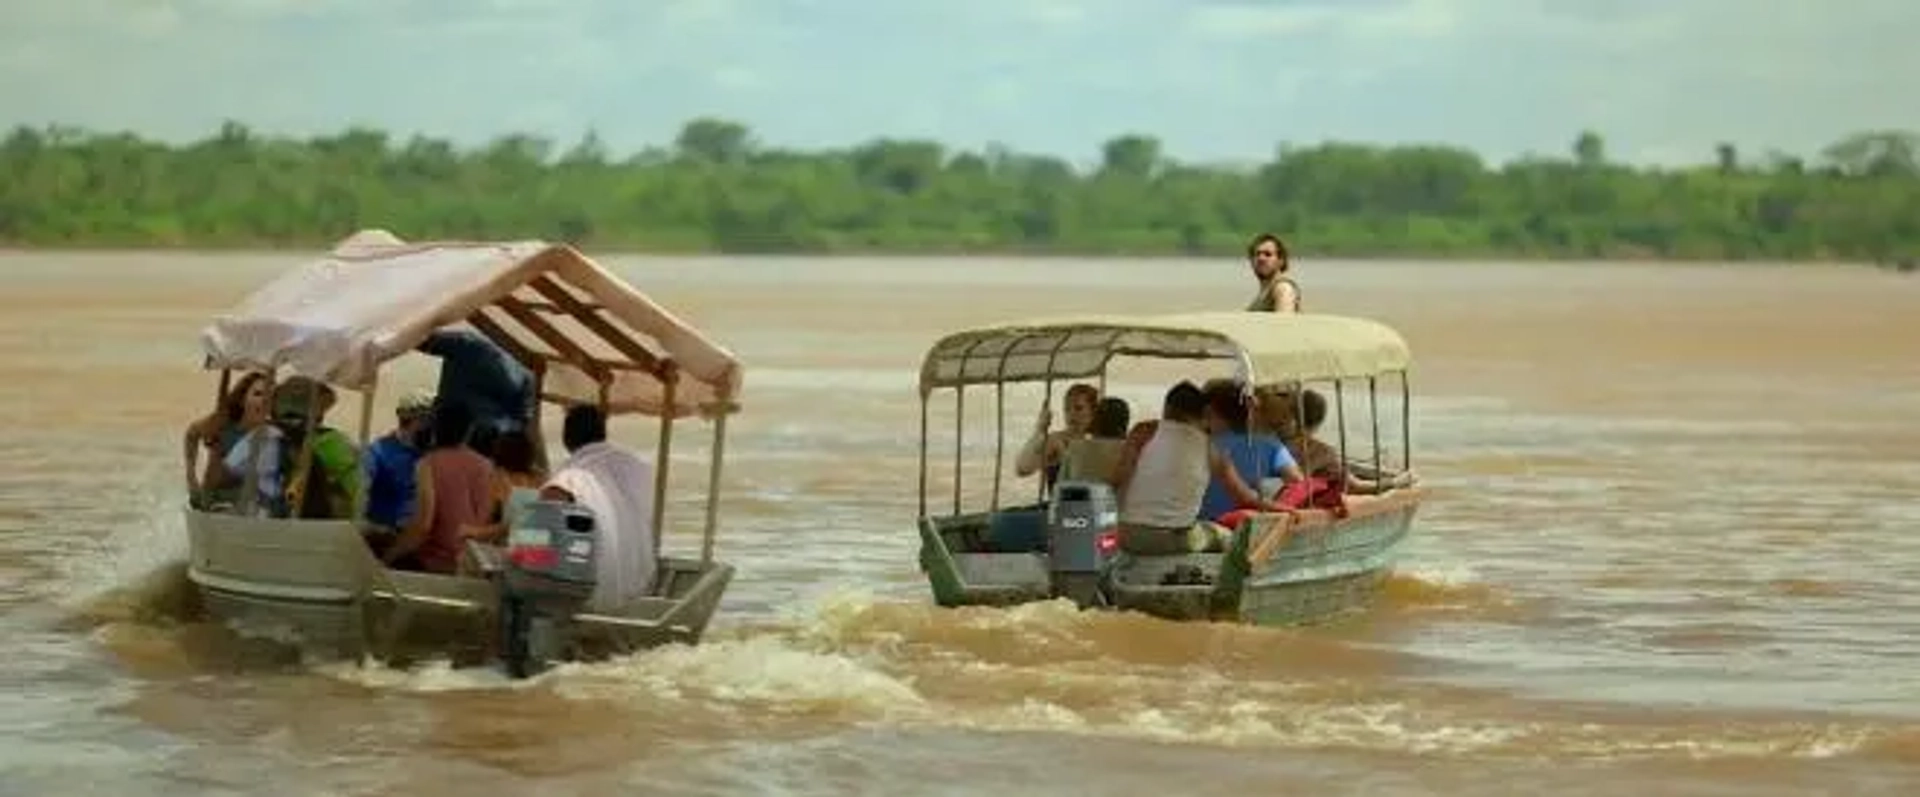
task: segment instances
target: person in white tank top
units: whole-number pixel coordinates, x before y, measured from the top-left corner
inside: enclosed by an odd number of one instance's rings
[[[1115,475],[1120,489],[1121,548],[1135,553],[1150,554],[1174,553],[1191,549],[1192,534],[1210,481],[1216,478],[1244,505],[1273,508],[1240,478],[1230,461],[1215,448],[1206,425],[1207,399],[1203,391],[1189,381],[1182,381],[1167,392],[1162,418],[1135,456],[1123,457]]]
[[[1120,519],[1123,524],[1155,528],[1185,528],[1194,522],[1208,483],[1210,439],[1206,431],[1191,421],[1167,417],[1158,424],[1153,436],[1140,451],[1122,503]]]

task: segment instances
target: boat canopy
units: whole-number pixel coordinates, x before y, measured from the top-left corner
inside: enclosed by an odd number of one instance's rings
[[[1401,371],[1411,366],[1411,353],[1403,338],[1393,329],[1373,320],[1333,315],[1220,311],[1158,316],[1093,315],[1044,319],[995,326],[949,334],[929,349],[920,372],[920,390],[923,397],[937,388],[1014,382],[1085,378],[1101,374],[1115,355],[1235,361],[1241,379],[1253,384],[1366,377]]]
[[[742,365],[730,353],[572,247],[543,241],[408,243],[383,230],[365,230],[347,238],[326,255],[287,272],[215,319],[200,335],[208,369],[274,369],[355,390],[370,388],[381,365],[411,351],[437,329],[465,323],[487,336],[538,375],[544,400],[565,403],[605,401],[609,412],[678,417],[735,411],[742,380]]]

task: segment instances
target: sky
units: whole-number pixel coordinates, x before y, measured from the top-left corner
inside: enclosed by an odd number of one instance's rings
[[[841,147],[880,137],[931,138],[955,147],[1003,146],[1090,163],[1104,140],[1130,131],[1157,136],[1170,156],[1189,163],[1266,161],[1280,144],[1340,140],[1461,145],[1498,162],[1529,153],[1563,154],[1582,128],[1602,134],[1611,159],[1662,164],[1710,161],[1718,141],[1755,155],[1773,149],[1810,155],[1849,133],[1869,129],[1920,129],[1918,0],[0,0],[0,126],[62,124],[182,141],[205,137],[230,118],[261,132],[304,136],[366,126],[475,144],[504,133],[526,132],[567,144],[591,129],[617,154],[668,143],[686,120],[707,114],[746,123],[763,145],[799,148]]]

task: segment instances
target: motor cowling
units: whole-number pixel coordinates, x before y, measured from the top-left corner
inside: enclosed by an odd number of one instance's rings
[[[1118,547],[1118,502],[1111,487],[1105,483],[1070,481],[1055,485],[1047,516],[1048,567],[1053,593],[1056,597],[1068,597],[1083,608],[1106,603],[1102,584],[1108,562]]]
[[[559,657],[565,629],[572,615],[583,609],[596,587],[597,519],[591,509],[575,503],[542,500],[529,502],[509,530],[506,547],[497,580],[500,606],[500,653],[513,677],[526,677],[544,668],[547,661]]]

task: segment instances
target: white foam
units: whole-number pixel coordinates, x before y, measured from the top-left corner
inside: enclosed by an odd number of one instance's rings
[[[317,674],[337,680],[379,690],[430,693],[532,688],[545,685],[555,674],[551,671],[534,678],[514,680],[496,667],[455,668],[445,660],[428,661],[409,669],[397,669],[385,666],[376,661],[369,660],[360,662],[329,662],[313,665],[309,669]]]
[[[153,463],[127,476],[120,496],[132,505],[128,508],[137,520],[116,525],[90,541],[86,547],[58,560],[63,576],[58,601],[67,608],[76,608],[108,592],[126,589],[186,559],[187,540],[177,468]],[[62,530],[78,539],[77,530]]]
[[[667,646],[636,656],[600,664],[566,665],[556,669],[556,693],[585,700],[634,695],[657,699],[714,701],[781,713],[828,711],[875,719],[925,709],[925,701],[909,683],[850,656],[794,648],[784,640],[765,636],[688,646]]]
[[[1773,725],[1708,728],[1514,722],[1498,713],[1483,716],[1469,707],[1406,699],[1372,700],[1323,674],[1297,680],[1232,677],[1206,664],[1121,666],[1100,656],[1050,662],[988,660],[914,635],[918,620],[907,606],[880,603],[863,590],[836,590],[817,597],[771,627],[693,646],[673,645],[603,662],[563,664],[532,680],[513,682],[490,668],[453,669],[441,662],[405,671],[348,665],[317,668],[326,675],[373,688],[420,692],[547,687],[564,699],[631,704],[636,711],[660,711],[662,703],[747,716],[799,715],[848,723],[1003,732],[1034,732],[1240,748],[1349,748],[1443,756],[1539,754],[1603,760],[1622,758],[1833,757],[1861,748],[1874,734],[1862,728]],[[1077,624],[1100,621],[1057,601],[1004,610],[958,611],[925,608],[950,628],[1018,632],[1042,639],[1083,637]],[[971,685],[961,693],[950,691],[956,680]]]

